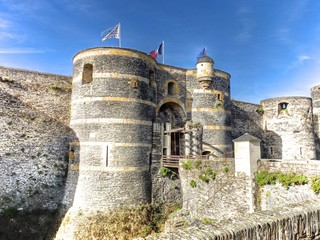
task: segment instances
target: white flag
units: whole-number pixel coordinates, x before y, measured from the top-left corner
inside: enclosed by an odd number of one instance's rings
[[[102,41],[104,41],[111,38],[115,38],[119,39],[120,37],[120,23],[118,24],[113,28],[111,28],[101,33]]]

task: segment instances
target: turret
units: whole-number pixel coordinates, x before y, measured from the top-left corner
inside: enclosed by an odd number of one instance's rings
[[[203,127],[202,148],[202,154],[209,155],[215,157],[225,157],[228,153],[232,151],[231,130],[230,94],[230,76],[228,73],[218,70],[213,70],[214,61],[209,56],[205,55],[198,59],[196,66],[197,70],[196,79],[197,84],[193,86],[192,93],[192,97],[193,99],[191,112],[193,121],[201,123]]]
[[[196,64],[197,72],[197,79],[204,90],[205,89],[209,89],[212,82],[214,76],[214,72],[213,67],[214,63],[213,59],[206,55],[203,55],[203,56],[199,58]]]

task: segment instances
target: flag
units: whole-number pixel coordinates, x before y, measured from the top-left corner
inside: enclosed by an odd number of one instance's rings
[[[162,47],[163,43],[161,43],[159,47],[158,48],[158,49],[153,50],[148,54],[151,56],[155,59],[157,59],[158,53],[160,55],[164,54],[162,52]]]
[[[158,54],[161,55],[162,55],[162,51],[163,43],[161,43],[158,49]]]
[[[198,54],[197,59],[197,60],[203,56],[206,55],[206,48],[202,48],[204,49]]]
[[[148,54],[151,56],[155,59],[157,59],[158,51],[159,50],[153,50]]]
[[[111,28],[101,33],[102,41],[103,41],[107,40],[111,38],[115,38],[120,39],[120,23],[118,24],[113,28]]]

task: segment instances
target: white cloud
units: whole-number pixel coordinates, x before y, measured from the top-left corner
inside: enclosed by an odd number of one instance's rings
[[[312,58],[310,56],[302,55],[300,56],[298,56],[298,60],[301,64],[302,63],[307,60],[310,60]]]
[[[236,40],[240,42],[245,42],[251,39],[253,30],[254,30],[256,24],[255,24],[250,15],[252,11],[251,11],[250,7],[246,6],[243,6],[238,9],[237,13],[239,17],[240,28],[240,32],[236,35]]]

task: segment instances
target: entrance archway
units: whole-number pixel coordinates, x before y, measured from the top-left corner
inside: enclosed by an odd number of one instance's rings
[[[158,115],[162,123],[170,123],[172,129],[182,127],[186,120],[186,116],[184,111],[182,107],[178,104],[173,102],[167,102],[161,106],[158,112]]]

